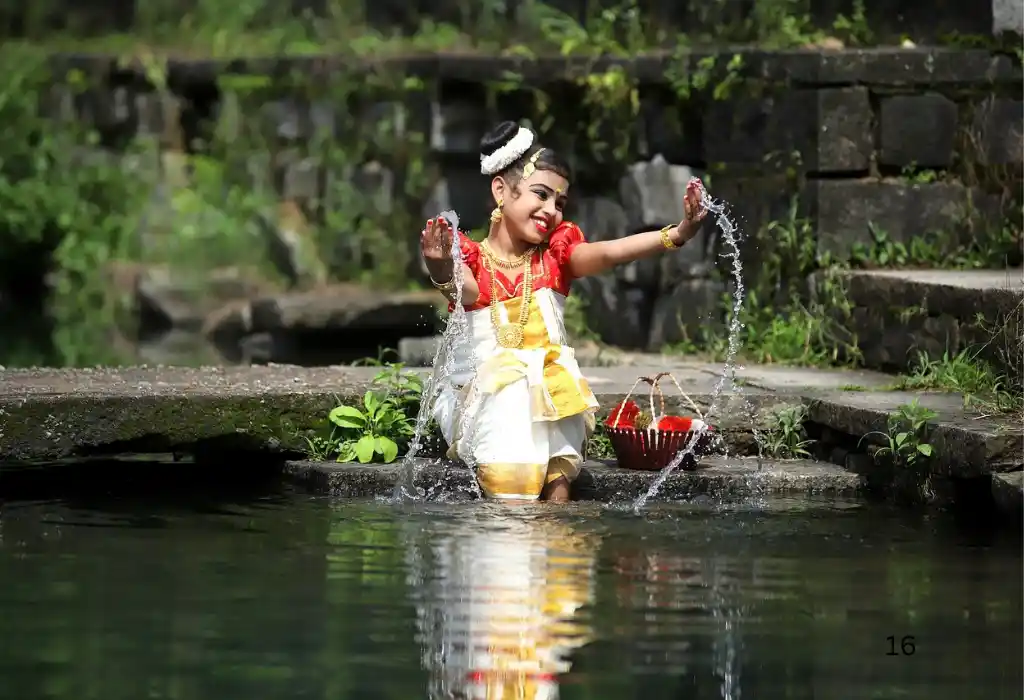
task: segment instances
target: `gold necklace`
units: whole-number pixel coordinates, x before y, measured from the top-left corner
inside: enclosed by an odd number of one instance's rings
[[[525,264],[522,285],[523,291],[518,323],[501,323],[497,300],[498,286],[494,265],[504,266],[502,262],[510,266],[505,269],[514,269],[509,262],[496,257],[485,244],[482,248],[485,254],[485,267],[491,276],[490,294],[490,314],[493,325],[496,331],[498,345],[504,348],[515,349],[522,347],[525,336],[524,330],[529,316],[530,306],[532,295],[532,257],[536,247],[529,250],[520,260],[519,265]]]
[[[511,270],[517,269],[522,266],[528,261],[532,261],[532,257],[538,248],[532,247],[522,255],[512,260],[508,260],[498,257],[496,253],[491,249],[486,239],[482,243],[481,247],[486,257],[495,265],[504,269]]]

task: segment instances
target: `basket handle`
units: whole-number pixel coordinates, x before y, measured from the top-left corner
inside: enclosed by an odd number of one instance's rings
[[[617,428],[623,409],[639,383],[644,382],[650,385],[649,398],[652,420],[652,425],[656,425],[659,420],[665,415],[665,397],[659,385],[661,380],[666,377],[670,378],[683,397],[698,416],[702,422],[706,422],[703,414],[689,395],[684,392],[681,386],[671,372],[661,372],[652,376],[641,376],[634,383],[624,399],[619,405],[619,409],[612,422],[612,428]],[[655,412],[654,401],[655,391],[658,395],[660,406],[660,414]]]
[[[686,400],[690,407],[697,415],[701,421],[706,423],[704,415],[689,395],[684,391],[679,383],[671,372],[662,372],[655,376],[655,380],[659,382],[662,378],[667,377],[672,380],[682,397]]]
[[[629,391],[627,393],[626,397],[620,402],[618,412],[616,413],[611,426],[613,428],[617,428],[621,417],[621,414],[625,407],[625,405],[629,400],[636,387],[645,378],[641,377],[636,380]]]

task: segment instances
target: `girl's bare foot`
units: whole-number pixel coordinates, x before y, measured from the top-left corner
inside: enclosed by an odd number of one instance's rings
[[[560,477],[546,484],[540,495],[540,500],[554,502],[565,502],[569,501],[570,493],[570,488],[569,481],[563,476]]]

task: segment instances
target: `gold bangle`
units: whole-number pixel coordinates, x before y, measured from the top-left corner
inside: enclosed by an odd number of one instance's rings
[[[453,274],[451,279],[443,283],[438,282],[431,277],[429,279],[433,286],[444,294],[448,295],[454,293],[456,288],[456,282]]]
[[[660,230],[662,245],[667,249],[672,250],[680,248],[681,246],[674,243],[671,239],[669,233],[670,230],[677,227],[676,225],[667,225]]]

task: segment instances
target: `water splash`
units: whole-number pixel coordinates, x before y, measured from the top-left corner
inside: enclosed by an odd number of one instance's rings
[[[731,271],[734,283],[733,301],[728,330],[728,343],[723,372],[713,389],[709,408],[706,413],[705,425],[696,431],[684,447],[658,475],[647,491],[636,499],[632,505],[633,512],[639,512],[656,493],[671,474],[695,450],[700,438],[710,424],[711,417],[715,415],[719,407],[719,400],[727,387],[731,389],[734,397],[744,402],[749,410],[749,404],[742,395],[742,388],[735,383],[736,369],[735,359],[740,347],[740,338],[743,325],[740,317],[745,296],[740,249],[742,234],[726,212],[726,203],[717,201],[701,188],[701,207],[716,215],[718,228],[729,249],[720,254],[731,261]],[[760,445],[762,440],[756,428],[752,427],[756,442]]]
[[[454,372],[458,350],[463,344],[468,344],[467,353],[472,360],[470,364],[475,367],[468,316],[462,304],[462,296],[465,273],[459,235],[453,235],[451,245],[455,291],[453,305],[432,362],[432,371],[423,384],[420,406],[409,448],[401,463],[402,476],[396,485],[393,497],[398,500],[421,500],[431,497],[434,488],[427,490],[414,485],[422,464],[417,456],[423,447],[425,433],[430,422],[436,400]],[[453,231],[458,231],[459,217],[455,211],[449,209],[438,216],[447,220]],[[460,429],[464,435],[469,412],[463,408]],[[480,495],[476,485],[476,496]],[[466,405],[472,397],[467,397]]]

